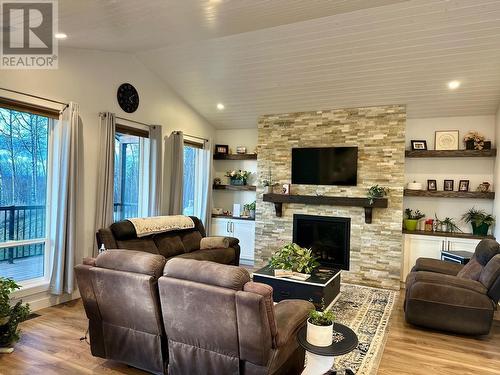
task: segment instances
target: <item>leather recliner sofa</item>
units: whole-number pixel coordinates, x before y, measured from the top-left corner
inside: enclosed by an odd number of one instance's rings
[[[474,255],[466,266],[462,265],[428,258],[419,258],[406,280],[405,317],[407,322],[419,326],[462,334],[473,335],[484,335],[489,333],[500,296],[500,246],[496,241],[489,239],[484,239],[477,246]]]

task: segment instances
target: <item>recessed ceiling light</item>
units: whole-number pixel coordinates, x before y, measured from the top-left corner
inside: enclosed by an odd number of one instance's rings
[[[461,82],[457,80],[453,80],[453,81],[448,82],[448,85],[449,89],[453,90],[459,88],[461,83]]]
[[[216,106],[218,110],[224,110],[225,108],[225,107],[222,103],[218,103],[217,106]]]
[[[63,33],[57,33],[54,35],[56,39],[65,39],[67,38],[67,34]]]

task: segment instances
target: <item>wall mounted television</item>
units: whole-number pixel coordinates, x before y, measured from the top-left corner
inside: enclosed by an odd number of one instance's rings
[[[336,185],[353,186],[357,185],[357,173],[358,147],[322,147],[318,148],[292,148],[292,184],[319,185]]]

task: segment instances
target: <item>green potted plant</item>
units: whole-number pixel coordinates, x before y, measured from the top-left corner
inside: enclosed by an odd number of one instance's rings
[[[250,218],[254,219],[255,217],[256,201],[253,202],[249,204],[245,204],[244,206],[244,210],[248,211],[249,213]]]
[[[462,217],[463,221],[471,224],[473,233],[474,235],[483,236],[487,236],[489,228],[495,221],[494,215],[488,214],[483,210],[478,210],[473,207],[466,212]]]
[[[18,330],[18,324],[27,319],[30,313],[29,304],[23,304],[22,301],[18,301],[15,305],[11,306],[10,296],[12,292],[21,288],[13,279],[0,277],[0,353],[11,353],[13,350],[13,344],[19,340],[20,330]]]
[[[306,338],[308,342],[312,345],[323,347],[330,346],[333,341],[333,327],[335,316],[332,310],[327,310],[324,305],[324,299],[322,302],[321,310],[311,310],[309,313],[309,317],[307,321],[307,329]]]
[[[230,178],[230,184],[239,186],[246,185],[251,172],[247,171],[239,170],[234,170],[230,171],[227,171],[225,176]]]
[[[312,249],[303,248],[293,242],[284,246],[276,252],[274,253],[269,262],[269,265],[274,269],[279,271],[280,270],[290,271],[310,275],[319,265],[316,258],[312,255]]]
[[[426,215],[419,211],[418,209],[414,211],[412,209],[406,208],[405,211],[404,225],[406,230],[413,231],[415,231],[417,227],[418,223],[418,221],[424,217]]]
[[[452,218],[446,217],[442,220],[438,218],[436,214],[435,213],[436,224],[437,228],[441,228],[440,229],[435,231],[441,231],[453,233],[454,232],[462,232],[455,222],[456,221]]]
[[[377,198],[381,198],[385,196],[386,196],[390,189],[382,187],[378,185],[374,185],[369,188],[367,193],[367,197],[369,200],[369,204],[371,205],[373,204],[375,199]]]

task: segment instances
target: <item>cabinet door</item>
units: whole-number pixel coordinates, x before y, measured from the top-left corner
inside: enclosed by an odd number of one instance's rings
[[[447,238],[447,243],[446,250],[451,251],[467,251],[473,253],[474,253],[475,249],[477,245],[480,241],[479,239],[472,239],[452,238]]]
[[[229,230],[230,226],[230,221],[229,219],[221,218],[212,218],[211,227],[211,234],[209,235],[216,236],[232,236],[232,234]]]
[[[254,260],[254,252],[255,230],[255,222],[251,221],[239,220],[233,220],[232,223],[233,232],[233,236],[239,239],[240,243],[239,243],[241,250],[240,259],[253,262]]]
[[[422,236],[416,235],[410,235],[409,238],[405,238],[405,259],[407,263],[404,268],[402,276],[402,281],[405,281],[407,275],[411,269],[415,264],[417,259],[421,257],[440,259],[441,255],[441,251],[445,248],[446,241],[445,237]]]

